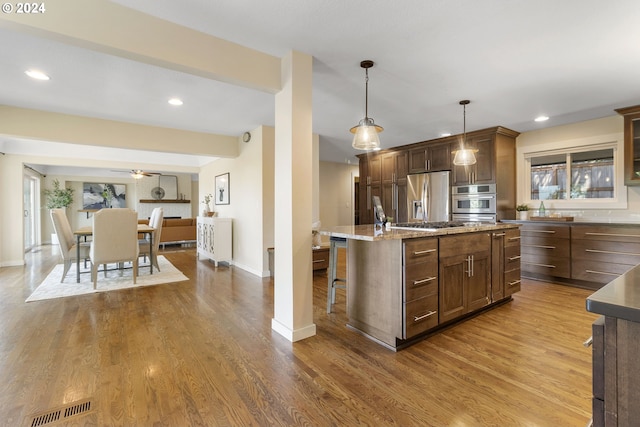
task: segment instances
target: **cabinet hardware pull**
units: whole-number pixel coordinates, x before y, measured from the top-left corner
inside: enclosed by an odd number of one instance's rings
[[[513,261],[521,258],[521,257],[519,254],[518,256],[510,257],[508,259],[509,261]]]
[[[526,247],[533,247],[537,248],[552,249],[556,249],[556,247],[554,246],[536,245],[528,245],[524,244],[521,246]]]
[[[493,233],[493,237],[502,237],[506,235],[506,233]]]
[[[640,235],[626,234],[607,233],[587,232],[586,231],[585,235],[600,236],[620,237],[631,237],[640,238]]]
[[[549,230],[524,230],[525,232],[529,232],[542,233],[555,234],[556,232],[557,231]]]
[[[371,193],[371,187],[369,186],[367,186],[367,210],[371,210],[371,198],[372,200]]]
[[[422,255],[428,253],[434,252],[437,250],[435,249],[427,249],[429,250],[415,251],[412,253],[415,255]]]
[[[513,286],[517,284],[521,283],[521,280],[516,280],[512,282],[510,282],[509,281],[508,286]]]
[[[414,316],[414,322],[417,322],[424,319],[429,317],[435,314],[437,314],[437,311],[431,311],[421,316]]]
[[[515,240],[519,240],[522,238],[519,236],[515,237],[511,237],[507,240],[511,241]]]
[[[429,277],[427,278],[413,281],[413,285],[417,285],[421,284],[437,279],[437,277]]]
[[[474,276],[474,257],[475,256],[471,255],[471,276]]]
[[[598,274],[602,274],[614,276],[618,276],[620,275],[619,273],[603,272],[604,271],[588,270],[588,269],[584,271],[588,273]]]
[[[324,262],[327,260],[321,259],[317,260],[313,260],[313,263],[319,263]]]
[[[593,336],[592,336],[587,339],[587,340],[583,342],[583,346],[588,348],[590,346],[593,344]]]
[[[523,262],[523,264],[538,266],[543,267],[552,268],[556,268],[556,266],[554,265],[548,265],[544,264],[534,263]]]
[[[627,252],[609,251],[603,250],[589,249],[585,249],[585,252],[601,253],[608,254],[625,255],[640,256],[640,254],[636,253]]]

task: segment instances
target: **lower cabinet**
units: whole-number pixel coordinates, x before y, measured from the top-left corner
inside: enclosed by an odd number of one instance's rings
[[[550,276],[564,278],[571,278],[571,227],[564,225],[558,225],[525,223],[521,228],[521,251],[522,255],[521,262],[523,275],[530,273],[537,275]]]
[[[491,297],[492,302],[499,301],[510,296],[514,293],[520,291],[521,276],[520,263],[520,229],[510,229],[504,231],[492,233]]]
[[[232,218],[205,217],[197,217],[197,248],[198,256],[203,256],[214,261],[217,267],[220,261],[227,262],[232,262]]]
[[[640,227],[605,225],[607,226],[572,226],[571,248],[572,252],[572,265],[571,278],[579,280],[583,280],[600,283],[607,283],[625,272],[634,266],[640,263]]]
[[[404,267],[403,300],[403,339],[407,339],[426,331],[438,325],[438,238],[423,238],[421,239],[409,239],[404,241],[403,261]]]
[[[474,233],[472,234],[446,237],[440,238],[439,267],[439,322],[443,323],[457,318],[491,304],[491,236],[487,233]]]
[[[637,426],[640,419],[640,366],[640,323],[614,317],[604,316],[596,320],[592,325],[593,339],[593,397],[592,401],[593,415],[593,427]]]

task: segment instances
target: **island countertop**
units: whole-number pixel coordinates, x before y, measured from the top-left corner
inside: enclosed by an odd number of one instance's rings
[[[587,298],[586,303],[586,307],[587,311],[594,313],[640,323],[640,265],[632,268],[603,287]]]
[[[521,224],[509,223],[497,223],[495,224],[482,224],[475,226],[450,227],[438,229],[434,231],[399,229],[392,228],[388,229],[370,224],[354,226],[338,226],[322,229],[319,234],[356,240],[370,241],[389,240],[396,240],[425,237],[433,237],[465,233],[509,229],[518,228]]]

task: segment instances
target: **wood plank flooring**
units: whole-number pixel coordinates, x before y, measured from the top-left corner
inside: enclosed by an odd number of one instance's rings
[[[28,255],[28,266],[0,268],[0,426],[20,426],[34,414],[90,397],[94,409],[85,415],[50,425],[147,426],[585,426],[591,415],[591,351],[581,345],[591,334],[590,324],[597,317],[585,311],[585,299],[592,291],[523,279],[522,291],[509,303],[446,330],[396,354],[346,328],[345,293],[340,289],[333,314],[326,315],[326,274],[314,275],[314,320],[317,326],[317,336],[292,344],[271,330],[273,311],[273,283],[233,267],[196,259],[194,249],[167,251],[163,254],[190,279],[180,283],[28,303],[23,302],[57,262],[56,250],[47,245]],[[339,268],[344,275],[344,255]]]

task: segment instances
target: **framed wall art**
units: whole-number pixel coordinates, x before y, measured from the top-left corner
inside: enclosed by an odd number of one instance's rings
[[[92,183],[83,183],[83,209],[87,210],[109,208],[126,208],[126,184]]]
[[[230,204],[229,183],[229,173],[224,173],[226,174],[219,175],[215,177],[215,196],[214,194],[215,205],[226,205]]]

